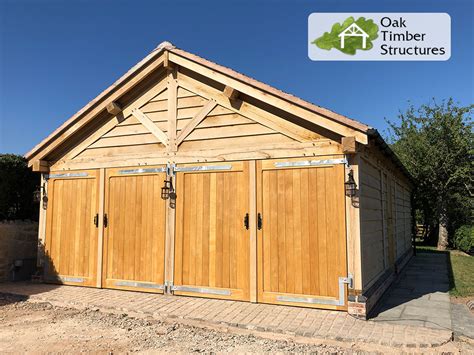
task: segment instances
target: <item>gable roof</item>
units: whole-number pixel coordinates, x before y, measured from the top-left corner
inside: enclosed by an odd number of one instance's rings
[[[105,110],[108,104],[118,99],[141,82],[145,77],[159,67],[164,65],[164,61],[170,61],[178,65],[198,72],[214,79],[219,74],[219,81],[239,91],[254,97],[259,96],[280,109],[280,104],[287,104],[287,111],[302,119],[332,131],[335,125],[346,127],[360,144],[368,144],[369,137],[381,150],[388,157],[411,179],[410,175],[398,158],[391,150],[377,131],[369,126],[350,118],[309,102],[226,67],[220,65],[178,48],[166,41],[160,44],[149,54],[129,70],[121,77],[66,121],[25,155],[30,167],[33,162],[42,159],[79,130],[94,119],[97,115]],[[316,121],[307,113],[316,114],[325,119]]]
[[[175,62],[179,65],[185,67],[192,64],[199,65],[203,69],[207,69],[216,74],[220,74],[232,81],[239,84],[237,90],[253,89],[253,93],[257,90],[268,97],[272,97],[287,102],[295,110],[305,110],[322,116],[335,123],[344,125],[360,134],[359,142],[367,144],[367,133],[370,127],[362,123],[324,108],[282,91],[233,70],[210,61],[198,56],[177,48],[169,42],[162,42],[149,54],[115,82],[86,105],[27,153],[24,155],[32,166],[32,160],[40,159],[48,154],[101,112],[105,110],[106,105],[115,100],[139,83],[142,77],[163,64],[164,54],[168,54],[170,61]],[[331,129],[331,125],[323,128]]]
[[[339,37],[347,35],[347,31],[348,33],[350,30],[350,35],[355,36],[361,36],[368,37],[369,35],[361,28],[355,23],[354,23],[349,26],[343,31],[338,35]]]

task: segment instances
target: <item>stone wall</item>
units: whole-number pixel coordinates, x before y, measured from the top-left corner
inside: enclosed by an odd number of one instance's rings
[[[0,221],[0,282],[5,281],[12,280],[13,275],[12,270],[12,266],[15,260],[23,260],[23,266],[16,267],[15,271],[17,278],[23,276],[28,276],[34,269],[36,262],[37,253],[38,223],[31,221]]]

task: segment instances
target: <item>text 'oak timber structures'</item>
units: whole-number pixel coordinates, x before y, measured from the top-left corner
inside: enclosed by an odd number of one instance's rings
[[[116,82],[67,121],[26,155],[31,167],[42,174],[44,202],[40,211],[39,239],[42,246],[40,260],[46,281],[78,285],[345,310],[364,317],[411,254],[411,232],[410,177],[376,131],[365,125],[280,91],[248,77],[179,49],[165,41]],[[355,185],[346,184],[351,170]]]

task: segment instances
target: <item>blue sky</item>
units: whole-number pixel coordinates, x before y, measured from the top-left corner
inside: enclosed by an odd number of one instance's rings
[[[162,41],[167,40],[179,47],[236,70],[314,103],[368,124],[383,132],[387,126],[384,119],[396,120],[399,109],[406,109],[409,100],[415,104],[427,103],[432,97],[439,99],[452,97],[462,104],[474,103],[473,1],[467,0],[416,0],[384,0],[240,1],[114,1],[0,0],[0,152],[24,154],[124,73]],[[307,58],[307,20],[309,13],[319,12],[448,12],[452,19],[452,56],[448,62],[313,62]]]

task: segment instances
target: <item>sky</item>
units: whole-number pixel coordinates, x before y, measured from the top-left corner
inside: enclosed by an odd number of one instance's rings
[[[0,0],[0,153],[24,154],[106,88],[163,41],[168,40],[178,47],[238,71],[316,104],[367,124],[384,133],[387,128],[386,118],[396,122],[399,111],[407,108],[410,103],[418,105],[451,97],[462,105],[474,103],[474,2],[470,0],[367,0],[217,1],[66,0]],[[315,62],[308,59],[308,16],[313,12],[448,12],[452,22],[452,55],[447,62]]]

